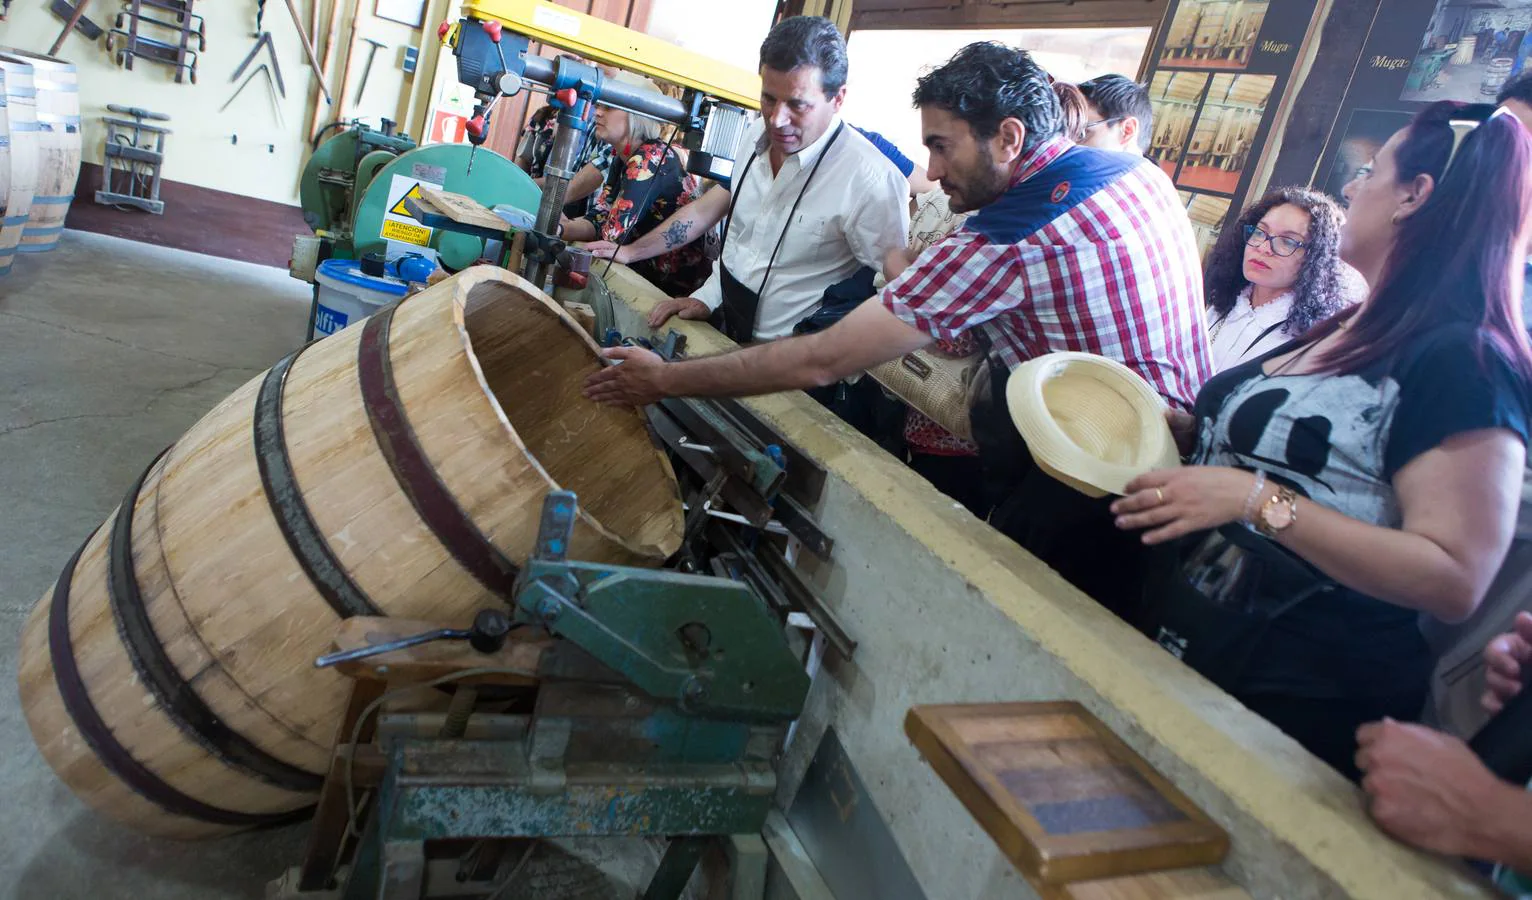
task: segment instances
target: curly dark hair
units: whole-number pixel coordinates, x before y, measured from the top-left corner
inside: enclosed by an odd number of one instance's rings
[[[1220,317],[1229,314],[1242,290],[1250,284],[1242,274],[1246,227],[1257,225],[1267,212],[1287,203],[1304,210],[1310,217],[1309,235],[1305,242],[1304,260],[1293,288],[1295,298],[1283,331],[1292,336],[1303,334],[1316,323],[1327,318],[1345,304],[1342,288],[1342,263],[1339,253],[1340,236],[1344,218],[1341,208],[1327,195],[1299,187],[1283,187],[1272,190],[1245,210],[1233,227],[1224,229],[1207,259],[1204,284],[1207,307]]]
[[[1025,50],[1015,49],[996,42],[976,42],[963,47],[946,63],[919,78],[912,100],[916,107],[936,106],[965,121],[978,139],[987,140],[997,135],[1002,120],[1013,117],[1021,122],[1026,132],[1022,149],[1027,150],[1060,134],[1063,116],[1048,75]]]

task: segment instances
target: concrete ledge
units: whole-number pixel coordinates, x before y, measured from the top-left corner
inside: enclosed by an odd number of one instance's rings
[[[905,739],[901,723],[910,706],[921,703],[1072,699],[1084,704],[1230,833],[1233,849],[1222,870],[1257,898],[1360,898],[1394,900],[1497,896],[1489,884],[1458,865],[1406,849],[1383,835],[1368,821],[1355,788],[1288,738],[1169,655],[799,392],[754,398],[748,406],[823,465],[830,475],[817,516],[837,541],[834,565],[812,573],[860,646],[851,663],[831,664],[817,680],[782,771],[782,800],[790,800],[826,727],[834,726],[928,897],[937,900],[1035,896]],[[616,324],[626,334],[645,334],[644,316],[663,295],[625,267],[613,266],[605,279],[616,300]],[[694,356],[724,351],[734,345],[705,324],[672,320]]]

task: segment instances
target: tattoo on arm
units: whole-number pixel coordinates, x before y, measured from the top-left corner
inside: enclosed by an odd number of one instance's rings
[[[663,236],[666,251],[672,250],[687,243],[691,239],[689,223],[683,220],[678,220],[665,229]]]

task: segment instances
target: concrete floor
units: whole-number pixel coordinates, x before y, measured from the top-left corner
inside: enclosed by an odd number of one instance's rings
[[[307,825],[189,845],[142,837],[90,812],[57,780],[34,748],[15,690],[18,633],[31,606],[52,584],[75,547],[108,514],[148,461],[232,390],[296,347],[305,336],[309,288],[277,270],[71,230],[54,253],[20,257],[11,275],[0,279],[0,624],[0,899],[130,898],[262,898],[265,883],[298,861]],[[604,847],[579,859],[551,851],[534,854],[523,882],[505,900],[633,896],[631,887],[610,887],[601,869],[630,884],[643,884],[657,859],[648,845],[619,860]]]

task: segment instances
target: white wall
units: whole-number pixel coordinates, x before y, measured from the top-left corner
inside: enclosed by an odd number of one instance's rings
[[[912,108],[911,98],[918,76],[943,63],[962,47],[974,41],[993,40],[1028,49],[1039,64],[1059,79],[1075,83],[1110,71],[1134,76],[1152,29],[1137,28],[1002,29],[960,30],[855,30],[848,41],[849,71],[847,98],[843,110],[846,119],[860,127],[881,133],[917,164],[924,165],[929,157],[923,146],[918,112]]]
[[[272,34],[287,90],[279,123],[263,75],[254,80],[225,112],[218,111],[238,86],[228,79],[253,45],[255,0],[201,0],[193,8],[206,18],[207,51],[199,56],[197,84],[174,82],[172,68],[138,58],[131,73],[115,65],[102,40],[93,44],[77,33],[68,38],[59,55],[79,67],[85,162],[101,163],[105,129],[101,122],[107,103],[144,108],[172,115],[163,174],[166,179],[296,205],[299,175],[307,153],[307,135],[316,80],[308,64],[284,0],[268,0],[263,27]],[[400,67],[403,44],[420,41],[420,33],[400,24],[371,17],[372,0],[361,0],[361,35],[388,43],[391,49],[379,51],[359,113],[375,124],[383,116],[394,118],[405,77]],[[64,24],[47,10],[46,0],[23,0],[13,4],[8,21],[0,25],[0,44],[45,54]],[[344,24],[337,41],[334,83],[345,57],[353,0],[336,0],[342,4]],[[95,2],[85,15],[109,29],[120,2]],[[359,38],[347,98],[354,100],[367,47]],[[323,0],[296,0],[306,31],[313,2],[322,2],[321,31],[328,26],[329,4]],[[265,50],[249,68],[253,71],[266,56]],[[435,40],[435,23],[427,23],[431,40]],[[315,43],[323,51],[322,35]]]

